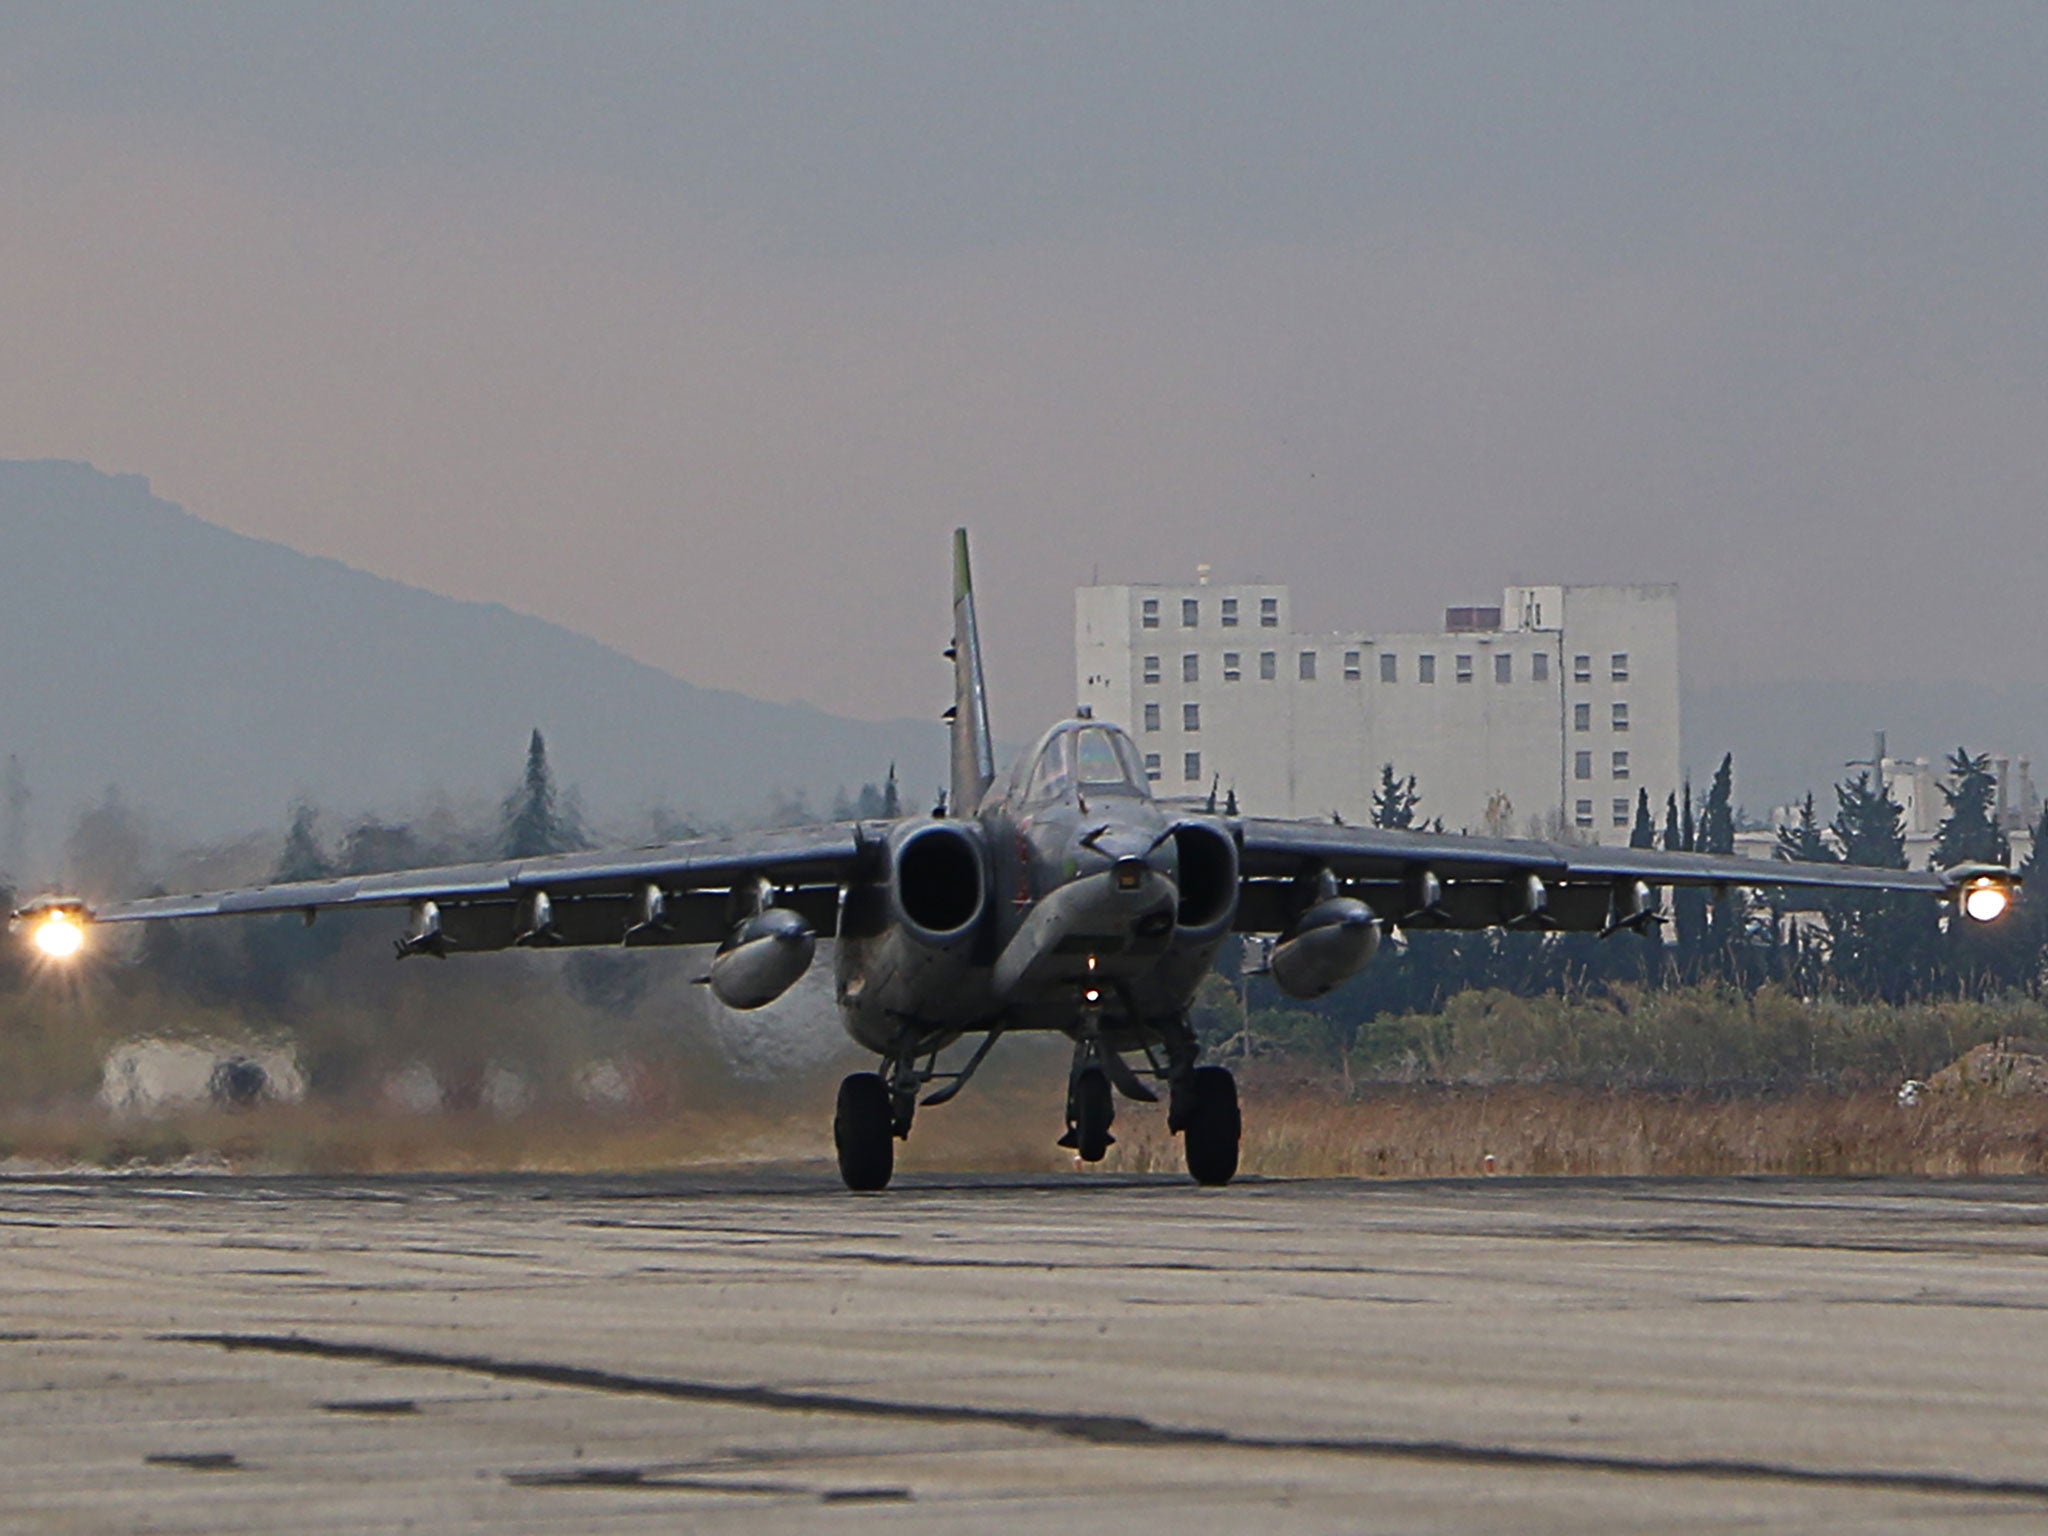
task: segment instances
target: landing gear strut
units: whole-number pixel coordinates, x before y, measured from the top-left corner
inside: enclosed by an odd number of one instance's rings
[[[1068,1129],[1058,1144],[1073,1150],[1083,1163],[1099,1163],[1115,1140],[1110,1131],[1114,1118],[1114,1099],[1108,1075],[1101,1066],[1088,1065],[1080,1068],[1071,1078],[1068,1102]]]

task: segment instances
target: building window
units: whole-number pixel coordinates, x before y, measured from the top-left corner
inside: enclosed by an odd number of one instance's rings
[[[1240,653],[1226,651],[1223,655],[1223,681],[1234,682],[1241,680],[1241,662]]]
[[[1470,684],[1474,678],[1473,656],[1469,654],[1458,654],[1455,658],[1455,673],[1456,681],[1463,684]]]
[[[1575,802],[1575,824],[1581,828],[1591,828],[1593,824],[1593,801],[1589,799],[1580,799]]]
[[[1276,597],[1262,597],[1260,601],[1260,626],[1266,628],[1277,628],[1279,623],[1278,608],[1278,601]]]
[[[1199,752],[1191,751],[1184,754],[1184,780],[1191,782],[1198,782],[1201,777],[1201,756]]]
[[[1629,705],[1625,702],[1615,702],[1612,706],[1612,714],[1611,719],[1612,729],[1617,732],[1625,732],[1629,730]]]
[[[1494,657],[1494,673],[1496,683],[1502,685],[1511,684],[1513,674],[1512,655],[1508,653],[1500,653]]]
[[[1590,732],[1591,704],[1582,702],[1573,705],[1573,727],[1576,732]]]
[[[1379,655],[1379,678],[1382,683],[1395,683],[1398,679],[1398,665],[1396,653],[1384,652]]]
[[[1144,758],[1144,765],[1147,780],[1155,782],[1161,779],[1162,775],[1161,764],[1161,755],[1157,753],[1147,753]]]
[[[1574,778],[1578,780],[1590,780],[1593,776],[1593,755],[1591,751],[1577,751],[1574,758]]]
[[[1199,603],[1197,599],[1191,598],[1182,599],[1181,610],[1181,623],[1184,628],[1193,628],[1198,626],[1199,620]]]
[[[1313,651],[1302,651],[1299,656],[1299,680],[1306,682],[1316,680],[1316,663],[1317,653]]]
[[[1591,660],[1589,654],[1578,654],[1574,656],[1573,669],[1573,676],[1575,682],[1589,682],[1591,678]]]
[[[1361,680],[1362,674],[1361,666],[1362,654],[1359,650],[1347,650],[1344,654],[1344,677],[1346,681],[1355,682]]]
[[[1160,657],[1156,655],[1148,655],[1143,658],[1143,669],[1142,674],[1143,682],[1150,684],[1158,684],[1161,679]]]
[[[1531,682],[1547,683],[1550,674],[1548,653],[1538,652],[1531,655]]]
[[[1259,667],[1259,679],[1268,681],[1275,680],[1277,673],[1277,653],[1270,651],[1265,651],[1260,654]]]
[[[1630,803],[1625,797],[1616,797],[1611,802],[1612,825],[1617,828],[1626,828],[1632,823]]]
[[[1199,681],[1199,653],[1185,653],[1182,658],[1182,678],[1184,683],[1195,683]]]
[[[1141,605],[1141,624],[1143,628],[1152,629],[1158,628],[1160,619],[1159,608],[1159,600],[1155,598],[1145,598]]]
[[[1183,704],[1183,731],[1191,733],[1200,731],[1200,707],[1198,703],[1189,702]]]
[[[1432,654],[1423,654],[1418,657],[1417,673],[1419,684],[1433,684],[1436,679],[1436,657]]]
[[[1158,732],[1161,728],[1161,705],[1156,702],[1148,702],[1143,707],[1143,729],[1147,732]]]
[[[1233,596],[1220,599],[1222,627],[1237,627],[1239,622],[1239,612],[1238,599]]]
[[[1612,753],[1611,776],[1618,780],[1628,779],[1630,775],[1629,752],[1625,750],[1617,750]]]
[[[1629,655],[1625,652],[1611,654],[1611,681],[1624,682],[1629,680]]]

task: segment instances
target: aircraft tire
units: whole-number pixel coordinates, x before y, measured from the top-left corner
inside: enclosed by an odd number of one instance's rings
[[[1077,1157],[1084,1163],[1100,1163],[1112,1142],[1110,1131],[1114,1110],[1111,1086],[1106,1073],[1098,1067],[1088,1067],[1075,1080],[1073,1092]]]
[[[1238,1168],[1242,1123],[1234,1079],[1226,1068],[1211,1065],[1195,1068],[1190,1086],[1192,1105],[1183,1133],[1183,1152],[1188,1172],[1199,1185],[1220,1186],[1232,1180]]]
[[[860,1192],[879,1191],[887,1186],[893,1173],[894,1141],[893,1109],[886,1080],[878,1073],[856,1073],[844,1078],[838,1091],[834,1124],[834,1138],[841,1178],[849,1190]]]

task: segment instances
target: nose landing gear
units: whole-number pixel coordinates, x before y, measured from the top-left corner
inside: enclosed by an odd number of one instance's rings
[[[1071,1076],[1067,1109],[1068,1129],[1056,1144],[1074,1151],[1083,1163],[1099,1163],[1115,1140],[1109,1131],[1114,1119],[1114,1099],[1107,1071],[1087,1058],[1077,1055],[1076,1068]]]

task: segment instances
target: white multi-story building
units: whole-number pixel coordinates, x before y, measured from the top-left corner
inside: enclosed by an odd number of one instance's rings
[[[1249,814],[1369,821],[1384,763],[1417,779],[1422,820],[1441,818],[1447,830],[1621,841],[1628,836],[1639,788],[1648,787],[1654,808],[1680,784],[1676,586],[1510,586],[1499,606],[1450,608],[1441,632],[1305,634],[1294,629],[1289,589],[1282,584],[1216,585],[1090,585],[1075,593],[1078,701],[1132,730],[1161,796],[1204,796],[1218,784]]]

